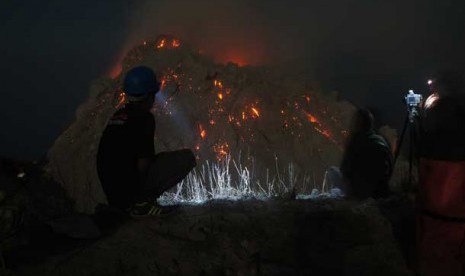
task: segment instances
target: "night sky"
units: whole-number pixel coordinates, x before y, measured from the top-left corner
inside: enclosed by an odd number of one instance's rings
[[[220,0],[216,1],[178,0],[145,1],[101,0],[62,1],[58,0],[7,0],[0,3],[0,48],[1,58],[0,69],[2,97],[0,101],[0,121],[2,129],[0,140],[0,156],[20,158],[36,158],[44,154],[53,141],[72,120],[77,106],[86,99],[90,82],[98,77],[107,75],[131,46],[162,33],[173,34],[203,50],[222,63],[229,60],[256,65],[285,63],[308,73],[309,78],[318,80],[327,91],[337,90],[347,99],[358,105],[371,107],[380,121],[400,129],[404,116],[403,95],[411,88],[426,94],[426,81],[436,70],[465,64],[465,0],[425,0],[421,1],[379,0],[316,0],[312,1],[274,0]]]

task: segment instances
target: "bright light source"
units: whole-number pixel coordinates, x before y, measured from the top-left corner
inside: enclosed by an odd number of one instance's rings
[[[428,80],[427,84],[428,82],[428,85],[432,85],[433,83],[433,81],[432,80]]]
[[[439,95],[436,93],[434,93],[430,95],[426,100],[424,105],[425,109],[429,109],[429,108],[433,107],[439,98]]]

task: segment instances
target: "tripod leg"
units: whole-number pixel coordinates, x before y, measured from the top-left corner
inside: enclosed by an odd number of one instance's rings
[[[395,166],[397,159],[400,153],[400,151],[405,134],[409,121],[409,113],[407,113],[407,116],[406,116],[402,132],[399,140],[398,141],[398,142],[395,154],[393,167]]]
[[[409,158],[409,182],[410,188],[412,185],[412,175],[413,163],[414,145],[414,126],[411,126],[410,129],[410,139]]]

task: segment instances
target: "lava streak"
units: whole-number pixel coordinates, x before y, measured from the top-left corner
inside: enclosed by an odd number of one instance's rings
[[[206,130],[205,130],[201,124],[199,124],[199,128],[200,136],[203,140],[206,138],[207,134]]]
[[[311,123],[315,125],[314,129],[321,134],[334,143],[334,144],[339,145],[339,144],[333,136],[331,132],[323,126],[321,122],[314,116],[311,114],[307,112],[306,114],[308,119]]]
[[[257,109],[254,107],[251,108],[251,109],[254,115],[257,115],[255,116],[260,117],[260,113],[259,113],[258,109]]]

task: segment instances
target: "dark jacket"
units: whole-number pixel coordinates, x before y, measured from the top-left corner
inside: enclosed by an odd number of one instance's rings
[[[128,106],[122,109],[117,111],[110,120],[102,136],[99,147],[97,159],[97,169],[99,177],[108,200],[110,204],[123,209],[131,205],[142,188],[137,164],[139,158],[149,158],[153,157],[155,153],[154,146],[155,121],[153,115],[149,112],[141,112]]]
[[[389,144],[382,136],[377,134],[373,130],[362,131],[354,135],[350,140],[346,148],[341,165],[341,171],[348,187],[348,191],[349,195],[361,199],[372,197],[376,198],[385,197],[389,194],[389,188],[388,183],[392,173],[393,159],[391,149]]]

